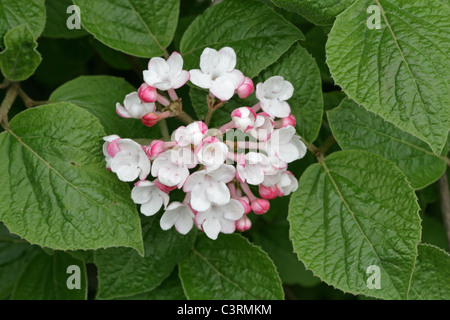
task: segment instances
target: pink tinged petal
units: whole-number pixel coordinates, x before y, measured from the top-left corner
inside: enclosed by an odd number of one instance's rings
[[[120,117],[127,118],[132,118],[131,116],[125,108],[119,103],[117,103],[116,106],[116,112]]]
[[[245,76],[244,81],[237,89],[238,96],[242,99],[248,98],[247,97],[251,94],[252,94],[254,90],[254,86],[253,82],[250,78],[246,77]]]
[[[219,53],[214,49],[209,48],[205,48],[202,53],[200,57],[200,67],[202,71],[203,72],[212,75],[215,71],[216,68],[219,63],[220,59]]]
[[[225,234],[229,234],[233,233],[236,229],[236,225],[234,220],[223,219],[222,218],[220,222],[221,226],[221,230],[220,231]]]
[[[192,70],[190,70],[190,81],[195,85],[199,87],[207,89],[211,88],[212,84],[213,84],[211,75],[206,73],[204,73],[200,70],[196,69]]]
[[[270,208],[270,204],[268,200],[264,199],[256,199],[256,200],[252,202],[251,206],[254,213],[260,215],[266,213]]]
[[[235,222],[236,226],[236,229],[241,232],[242,232],[246,231],[250,229],[252,224],[251,223],[250,219],[248,217],[244,216],[239,220]]]
[[[235,221],[238,220],[244,215],[245,211],[242,205],[238,200],[234,199],[230,199],[229,203],[225,205],[223,209],[224,213],[224,218]]]
[[[188,71],[184,70],[177,76],[172,78],[172,85],[173,89],[177,89],[181,87],[187,83],[187,80],[188,82],[190,78],[190,74]]]
[[[156,88],[152,87],[145,83],[143,83],[138,90],[138,94],[140,99],[145,103],[151,103],[156,101],[157,99],[157,93],[158,95]]]
[[[120,150],[120,148],[117,142],[121,139],[119,138],[108,143],[107,148],[108,149],[106,149],[109,156],[114,157]]]
[[[203,230],[210,239],[215,240],[216,240],[221,229],[221,225],[218,219],[216,218],[210,218],[212,219],[207,219],[203,222],[202,226]]]
[[[260,186],[259,184],[259,193],[262,198],[270,200],[270,199],[274,199],[278,196],[279,190],[277,186],[265,186],[261,184]]]

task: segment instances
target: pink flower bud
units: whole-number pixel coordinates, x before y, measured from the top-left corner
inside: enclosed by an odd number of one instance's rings
[[[160,140],[155,140],[153,141],[152,141],[146,152],[149,157],[152,158],[156,157],[159,154],[165,151],[165,145],[164,141]]]
[[[236,90],[239,97],[243,99],[248,97],[254,90],[254,84],[252,80],[250,78],[246,77],[245,76],[244,81]]]
[[[290,114],[288,117],[282,118],[282,127],[292,126],[295,127],[296,125],[296,119],[294,115]]]
[[[260,215],[265,214],[270,208],[270,204],[268,200],[264,199],[256,199],[251,203],[251,207],[254,213]]]
[[[246,216],[243,216],[241,219],[237,220],[235,224],[236,224],[236,229],[241,232],[242,232],[246,231],[250,229],[252,224],[251,223],[250,219]]]
[[[120,149],[117,142],[121,139],[119,138],[118,138],[108,143],[107,149],[107,153],[112,157],[114,157],[120,150]]]
[[[244,215],[246,215],[251,212],[252,208],[251,208],[249,199],[246,197],[242,197],[237,200],[242,204],[242,205],[244,208]]]
[[[152,87],[145,83],[143,83],[138,90],[138,94],[140,99],[144,102],[147,103],[151,103],[157,101],[157,98],[158,94],[156,88]]]
[[[198,121],[196,122],[202,134],[206,134],[208,130],[208,129],[207,125],[203,122],[202,121]]]
[[[158,123],[159,119],[159,118],[158,114],[150,112],[151,113],[148,113],[141,119],[143,124],[149,127],[152,127]]]
[[[279,193],[278,187],[276,185],[268,187],[261,184],[260,186],[259,184],[259,193],[262,198],[267,199],[273,199],[277,197]]]
[[[176,186],[174,186],[170,187],[163,184],[157,180],[153,181],[155,185],[156,185],[158,189],[166,193],[168,193],[172,191],[178,187]]]

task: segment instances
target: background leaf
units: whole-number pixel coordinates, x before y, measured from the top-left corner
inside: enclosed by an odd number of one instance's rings
[[[380,117],[366,110],[349,99],[345,99],[338,108],[328,112],[328,119],[334,135],[339,144],[343,150],[352,149],[361,150],[375,153],[395,163],[398,167],[406,176],[408,180],[414,188],[420,189],[437,180],[445,172],[446,166],[445,159],[433,153],[431,149],[427,144],[415,137],[401,130],[390,123],[385,121]]]
[[[124,138],[153,138],[158,137],[159,133],[158,128],[150,128],[143,125],[140,119],[125,119],[117,115],[115,111],[117,101],[122,104],[127,94],[137,90],[123,79],[110,76],[82,76],[64,84],[54,91],[49,100],[57,102],[64,101],[73,103],[85,109],[97,117],[105,129],[106,134],[116,134]]]
[[[215,299],[238,300],[264,300],[283,299],[284,296],[280,280],[275,267],[265,252],[249,243],[246,239],[236,234],[230,235],[220,235],[218,239],[213,242],[204,235],[199,236],[194,249],[179,265],[180,271],[180,276],[187,298],[193,300],[211,300]]]
[[[67,8],[73,4],[72,0],[46,0],[45,2],[47,17],[45,28],[42,36],[53,38],[66,38],[70,39],[84,36],[88,34],[85,30],[81,29],[71,29],[67,28],[67,19],[74,13],[67,13]],[[80,12],[80,16],[82,15]]]
[[[409,299],[420,300],[450,300],[450,255],[443,250],[428,244],[419,244],[418,249],[419,254],[418,256],[411,285],[411,289]]]
[[[301,31],[277,14],[266,5],[260,2],[252,0],[227,0],[210,8],[192,22],[186,31],[181,42],[181,50],[187,70],[199,67],[199,58],[204,48],[208,47],[218,49],[227,46],[231,47],[235,50],[237,57],[237,69],[241,70],[248,77],[253,78],[262,70],[274,62],[296,41],[304,38]]]
[[[85,300],[87,297],[87,281],[85,265],[82,261],[78,260],[63,252],[55,252],[52,256],[42,251],[35,255],[24,269],[15,287],[11,299],[16,300]],[[78,266],[81,272],[80,279],[81,289],[69,289],[67,286],[67,279],[72,275],[67,273],[67,268],[72,265]]]
[[[40,54],[36,51],[37,43],[34,39],[32,33],[28,30],[27,26],[23,24],[8,31],[4,39],[6,49],[0,53],[0,68],[3,75],[8,79],[12,81],[23,81],[30,77],[38,67],[42,59]]]
[[[60,103],[29,109],[14,117],[7,132],[0,133],[0,218],[12,233],[16,234],[35,244],[50,248],[63,250],[94,249],[115,246],[128,246],[143,252],[140,223],[136,207],[130,197],[130,191],[127,185],[118,181],[115,175],[106,170],[102,147],[102,138],[105,134],[97,119],[84,110],[68,103]]]
[[[144,257],[140,256],[135,250],[126,248],[114,248],[96,251],[94,261],[98,269],[98,275],[99,287],[97,297],[100,299],[107,299],[130,296],[145,292],[151,291],[161,284],[163,280],[169,276],[178,262],[192,249],[195,238],[195,232],[191,232],[185,236],[172,229],[168,231],[162,230],[159,224],[159,217],[152,217],[146,219],[143,225],[144,253]]]
[[[346,292],[371,296],[386,299],[406,299],[417,252],[417,245],[420,240],[421,229],[417,201],[414,193],[401,172],[390,162],[376,155],[360,151],[343,151],[334,153],[326,158],[323,163],[310,166],[301,177],[299,183],[300,188],[292,195],[289,210],[290,232],[294,249],[303,263],[325,282]],[[369,289],[366,282],[369,277],[366,273],[367,268],[372,265],[379,266],[381,273],[381,290]]]
[[[179,12],[179,0],[98,0],[94,1],[88,0],[74,0],[74,4],[79,6],[81,10],[81,18],[83,26],[100,41],[113,48],[135,56],[144,57],[148,58],[164,54],[166,48],[172,40],[176,29]]]
[[[450,76],[450,54],[450,25],[449,20],[450,8],[435,0],[420,0],[400,3],[390,0],[358,0],[338,17],[329,35],[327,46],[327,62],[335,80],[352,99],[378,115],[429,144],[435,153],[440,154],[446,141],[450,125],[450,91],[448,83]],[[371,16],[365,10],[371,5],[379,5],[381,17],[381,29],[369,29],[365,21]]]

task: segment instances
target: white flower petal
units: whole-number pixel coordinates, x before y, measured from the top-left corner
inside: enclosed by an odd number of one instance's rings
[[[202,88],[209,89],[212,85],[213,84],[212,79],[210,74],[203,73],[202,71],[197,69],[192,69],[194,70],[190,70],[190,81],[195,85]]]

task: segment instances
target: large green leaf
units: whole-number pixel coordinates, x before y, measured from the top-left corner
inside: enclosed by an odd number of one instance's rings
[[[327,61],[334,79],[352,99],[378,115],[429,144],[435,153],[440,154],[445,144],[450,126],[450,91],[448,82],[450,78],[450,25],[449,20],[450,8],[436,0],[399,1],[387,0],[363,0],[357,1],[337,18],[327,41]],[[380,11],[381,29],[369,29],[365,22],[372,16],[365,11],[371,5],[379,5]]]
[[[262,70],[277,60],[296,41],[304,38],[302,32],[272,10],[269,6],[254,0],[227,0],[208,9],[192,23],[186,31],[181,42],[181,49],[187,69],[199,68],[199,58],[205,47],[217,49],[227,46],[231,47],[236,51],[237,59],[237,67],[247,76],[253,78]]]
[[[87,282],[86,269],[83,262],[63,252],[56,252],[50,256],[42,250],[31,259],[23,271],[18,281],[15,286],[11,299],[16,300],[85,300],[87,297]],[[74,288],[69,289],[67,282],[72,283],[71,276],[79,278],[80,289]],[[75,274],[73,269],[67,269],[71,266],[79,267]]]
[[[38,38],[44,29],[46,19],[45,0],[0,0],[0,10],[2,18],[0,20],[0,48],[1,46],[1,40],[9,30],[22,24],[26,24],[33,35],[34,39]]]
[[[127,94],[137,90],[123,79],[110,76],[82,76],[64,84],[54,91],[50,97],[50,100],[55,102],[66,101],[77,105],[85,109],[97,117],[105,128],[106,134],[116,134],[124,138],[153,138],[158,136],[159,132],[157,127],[153,128],[149,128],[143,125],[141,121],[136,119],[125,119],[117,115],[115,108],[117,102],[123,104],[124,99]]]
[[[273,263],[265,252],[249,243],[248,240],[239,235],[221,235],[215,242],[203,235],[198,237],[196,245],[190,255],[179,263],[180,277],[187,297],[192,300],[235,299],[243,300],[252,299],[262,300],[283,299],[284,296],[279,276]]]
[[[64,250],[93,249],[115,246],[126,246],[135,248],[142,253],[143,248],[140,223],[136,207],[130,197],[130,191],[127,185],[119,181],[116,176],[106,170],[102,148],[102,138],[105,134],[97,119],[84,110],[69,103],[58,103],[27,110],[13,118],[7,131],[0,134],[0,218],[12,233],[16,234],[32,243],[51,248]]]
[[[162,281],[170,275],[177,263],[189,253],[193,246],[195,238],[195,232],[191,232],[185,236],[172,229],[168,231],[162,230],[159,224],[159,217],[153,217],[147,219],[143,225],[144,245],[144,257],[141,256],[134,250],[126,248],[112,248],[105,250],[100,250],[96,251],[94,261],[98,269],[98,277],[99,285],[97,297],[100,299],[107,299],[130,296],[149,291],[160,285]]]
[[[416,300],[450,300],[450,255],[442,249],[426,244],[420,244],[418,247],[419,254],[417,260],[412,280],[409,298]]]
[[[406,176],[408,180],[414,188],[420,189],[437,180],[445,172],[446,166],[445,159],[433,153],[429,146],[425,143],[417,138],[401,130],[390,123],[385,121],[380,117],[366,110],[349,99],[345,99],[338,108],[328,112],[329,123],[335,137],[342,149],[351,149],[362,150],[372,152],[394,162],[398,167]]]
[[[271,0],[274,4],[285,9],[299,14],[303,16],[310,21],[316,24],[321,25],[325,25],[332,24],[336,16],[346,9],[346,8],[352,4],[355,0],[319,0],[321,1],[313,0]]]
[[[322,120],[323,110],[323,102],[320,73],[315,61],[306,50],[296,43],[290,50],[286,53],[275,63],[262,72],[258,79],[263,82],[272,76],[278,75],[282,76],[293,84],[294,88],[294,95],[287,101],[291,107],[292,113],[297,118],[297,130],[304,139],[312,143],[318,135]]]
[[[85,30],[81,29],[69,29],[67,26],[67,20],[74,14],[73,12],[67,13],[67,8],[73,5],[72,0],[46,0],[45,4],[46,6],[47,19],[44,31],[42,36],[53,38],[75,38],[87,35],[88,34]],[[81,18],[81,11],[80,16]]]
[[[0,53],[0,65],[1,73],[8,79],[12,81],[21,81],[25,80],[31,76],[39,65],[42,59],[40,54],[36,51],[37,43],[32,34],[24,23],[8,31],[4,39],[6,49]]]
[[[165,53],[165,48],[171,43],[176,29],[179,12],[179,0],[94,0],[74,0],[74,4],[79,6],[81,10],[81,18],[83,26],[99,40],[105,44],[113,48],[135,56],[144,57],[160,56]]]
[[[34,255],[36,252],[41,251],[36,247],[34,247],[25,241],[16,236],[10,234],[7,228],[0,222],[0,299],[8,297],[12,292],[14,285],[28,262]]]
[[[288,218],[291,225],[290,233],[294,249],[303,263],[325,282],[347,292],[389,299],[406,299],[409,288],[417,252],[417,245],[420,240],[421,227],[418,212],[419,207],[413,190],[409,185],[404,176],[393,163],[374,154],[361,151],[343,151],[334,153],[318,164],[310,166],[301,177],[299,183],[300,188],[292,195]],[[370,266],[376,266],[380,269],[381,289],[372,289],[366,284],[370,274],[366,273]]]

